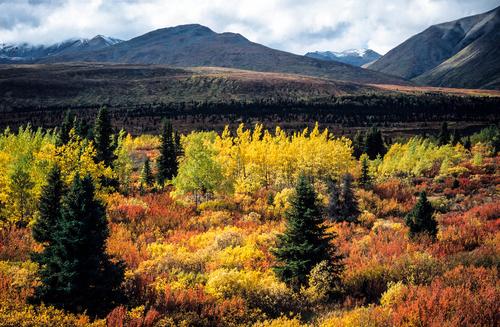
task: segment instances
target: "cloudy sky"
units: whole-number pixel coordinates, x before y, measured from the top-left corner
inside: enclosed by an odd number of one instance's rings
[[[207,26],[218,32],[230,31],[239,33],[251,40],[271,47],[300,54],[316,50],[340,50],[365,47],[384,53],[414,34],[433,24],[452,20],[490,10],[499,5],[500,0],[224,0],[0,0],[0,43],[25,42],[44,44],[52,43],[73,37],[91,37],[98,34],[108,35],[126,40],[154,29],[188,23],[199,23]]]

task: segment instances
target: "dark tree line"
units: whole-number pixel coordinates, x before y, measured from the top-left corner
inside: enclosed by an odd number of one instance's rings
[[[249,122],[256,121],[277,123],[296,122],[312,122],[317,121],[324,125],[341,125],[347,127],[366,127],[376,125],[384,127],[397,123],[448,121],[472,121],[496,123],[499,119],[498,107],[500,99],[492,97],[458,96],[431,93],[419,95],[386,95],[376,94],[326,97],[306,100],[293,97],[283,97],[257,98],[253,100],[232,100],[215,102],[201,101],[190,101],[170,103],[159,103],[135,104],[114,106],[108,103],[101,103],[115,113],[114,118],[117,127],[132,128],[129,132],[157,132],[158,122],[162,118],[184,122],[188,129],[191,124],[202,129],[207,123],[212,125],[222,122],[232,124],[240,122]],[[67,106],[34,107],[16,107],[6,116],[0,116],[0,125],[15,127],[17,121],[22,122],[31,121],[34,126],[53,127],[58,123],[53,116],[62,115]],[[81,122],[91,122],[95,114],[95,106],[71,105],[72,112],[77,112]]]

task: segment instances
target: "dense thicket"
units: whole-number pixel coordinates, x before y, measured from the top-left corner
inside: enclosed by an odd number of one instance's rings
[[[184,125],[182,132],[188,132],[193,129],[206,129],[207,125],[222,131],[225,124],[248,123],[255,121],[266,122],[269,126],[277,124],[290,126],[287,128],[302,129],[305,125],[318,121],[323,126],[341,125],[346,128],[355,126],[368,127],[377,124],[382,127],[419,122],[421,124],[415,131],[425,132],[427,128],[426,123],[430,122],[455,121],[484,123],[484,121],[498,122],[498,98],[492,97],[459,96],[429,93],[418,95],[386,95],[377,94],[350,96],[341,96],[315,100],[276,97],[249,101],[240,101],[202,102],[196,101],[172,103],[153,103],[114,107],[110,104],[102,104],[111,110],[120,114],[114,115],[115,125],[134,133],[157,133],[163,117]],[[54,127],[58,123],[53,117],[59,115],[62,122],[67,106],[51,106],[33,111],[33,107],[16,107],[6,116],[0,117],[0,126],[4,127],[9,126],[14,127],[29,121],[38,126]],[[93,121],[95,114],[95,107],[72,105],[72,109],[85,122]]]
[[[115,159],[111,168],[95,160],[94,143],[71,131],[67,143],[59,144],[57,132],[25,128],[0,134],[0,325],[13,326],[240,326],[303,326],[311,323],[320,326],[443,326],[468,325],[496,326],[499,300],[497,267],[500,207],[498,185],[498,128],[494,126],[439,146],[436,132],[429,137],[397,138],[387,142],[388,152],[371,160],[366,153],[356,160],[351,140],[318,127],[288,133],[280,128],[267,130],[260,123],[251,128],[225,129],[221,134],[214,131],[173,135],[176,154],[181,154],[178,173],[169,187],[144,187],[152,178],[148,157],[154,160],[161,154],[161,136],[147,135],[133,137],[122,131],[113,138]],[[118,188],[111,188],[101,182],[105,178],[119,180]],[[118,290],[124,292],[130,301],[122,306]],[[121,260],[126,271],[122,281]],[[94,320],[95,315],[107,318]]]

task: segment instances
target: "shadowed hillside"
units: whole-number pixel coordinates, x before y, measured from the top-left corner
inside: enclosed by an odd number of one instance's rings
[[[403,77],[425,85],[456,87],[481,88],[499,88],[500,62],[500,49],[499,45],[500,33],[500,6],[492,11],[433,26],[414,36],[390,51],[368,67],[371,69]]]

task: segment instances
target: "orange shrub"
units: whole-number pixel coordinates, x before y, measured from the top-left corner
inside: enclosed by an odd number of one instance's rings
[[[165,193],[149,194],[140,198],[147,203],[148,207],[146,218],[146,224],[157,227],[162,231],[166,231],[170,229],[174,229],[185,225],[188,220],[195,213],[192,207],[183,207],[176,204],[169,194],[165,192]]]
[[[401,203],[413,200],[413,192],[410,187],[398,179],[390,179],[390,180],[374,185],[373,188],[374,192],[378,195],[383,199],[394,199]]]
[[[110,224],[110,236],[107,241],[107,251],[115,257],[125,262],[129,269],[134,269],[138,267],[140,263],[148,258],[148,256],[144,242],[137,241],[133,241],[131,232],[124,226],[120,224]]]
[[[402,301],[394,304],[392,314],[393,325],[399,326],[495,326],[499,320],[500,284],[497,269],[476,268],[459,266],[433,281],[430,286],[410,286]]]
[[[470,251],[480,246],[487,237],[497,233],[500,229],[500,204],[496,203],[489,203],[475,207],[464,213],[451,213],[441,216],[440,221],[440,229],[438,235],[439,242],[438,246],[441,252],[448,254],[455,253],[462,251]]]
[[[4,260],[23,261],[28,260],[31,252],[39,247],[34,241],[31,235],[31,230],[27,228],[20,228],[13,226],[6,227],[0,228],[0,260]]]

